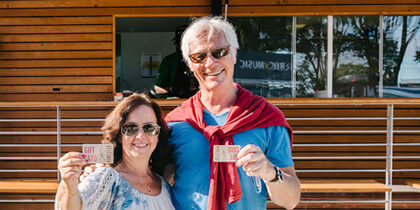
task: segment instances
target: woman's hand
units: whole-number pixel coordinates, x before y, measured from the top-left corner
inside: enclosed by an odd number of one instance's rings
[[[97,163],[93,165],[90,165],[86,167],[85,168],[83,172],[79,178],[80,182],[82,182],[88,175],[92,173],[98,168],[106,167],[106,165],[102,163]]]
[[[60,172],[62,179],[62,181],[67,187],[72,188],[72,191],[77,190],[77,186],[79,182],[78,179],[81,174],[82,170],[82,166],[86,165],[85,155],[79,152],[69,152],[59,159],[58,168]]]
[[[60,208],[64,210],[69,209],[74,210],[81,209],[81,200],[78,194],[78,185],[79,181],[78,180],[80,175],[82,171],[82,167],[86,164],[87,160],[85,159],[85,155],[79,152],[70,152],[59,158],[58,169],[60,172],[62,180],[61,181],[57,193],[57,201]]]

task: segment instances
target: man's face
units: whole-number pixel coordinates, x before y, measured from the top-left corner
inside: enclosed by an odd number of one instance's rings
[[[197,53],[207,53],[207,57],[200,63],[195,63],[190,60],[189,65],[200,85],[200,89],[204,89],[210,91],[229,86],[229,85],[233,85],[233,80],[234,66],[236,62],[236,48],[233,53],[229,48],[229,53],[225,56],[218,58],[216,58],[209,53],[216,49],[225,48],[229,46],[224,34],[218,34],[209,41],[208,42],[206,37],[199,39],[192,40],[189,44],[190,51],[190,55]]]

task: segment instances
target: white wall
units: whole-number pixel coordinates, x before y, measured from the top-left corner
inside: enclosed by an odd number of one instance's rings
[[[148,90],[154,85],[155,78],[142,78],[140,75],[141,65],[140,67],[142,53],[161,53],[161,61],[165,56],[174,52],[175,48],[171,40],[174,36],[174,32],[134,32],[132,33],[121,33],[121,90],[125,90],[127,89],[135,91],[139,91]]]

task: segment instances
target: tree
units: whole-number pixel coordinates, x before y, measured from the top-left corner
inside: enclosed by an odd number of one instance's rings
[[[411,42],[418,32],[420,27],[420,18],[417,16],[384,16],[384,33],[385,37],[384,41],[388,43],[383,45],[390,48],[393,50],[385,50],[384,46],[384,61],[386,61],[384,71],[384,85],[393,86],[398,84],[398,76],[401,69],[401,65],[405,56],[407,48]],[[415,59],[420,60],[418,51]],[[398,40],[394,40],[394,36],[400,39]]]
[[[291,51],[291,33],[292,17],[244,17],[242,18],[230,18],[230,22],[235,26],[238,37],[239,44],[241,50],[249,51],[262,52],[266,52]]]
[[[297,29],[296,45],[298,54],[303,56],[298,63],[296,71],[297,85],[297,96],[313,96],[314,91],[325,90],[326,88],[326,81],[327,69],[325,52],[327,48],[327,31],[325,25],[323,22],[323,17],[299,17],[298,21],[304,26]],[[305,23],[312,23],[310,24],[303,24]]]
[[[379,17],[375,16],[343,16],[336,19],[342,19],[337,23],[345,24],[348,28],[342,36],[336,39],[347,39],[346,45],[347,44],[346,50],[354,56],[353,61],[343,65],[351,64],[355,68],[360,68],[354,70],[353,75],[361,75],[362,73],[367,76],[368,80],[364,87],[372,90],[373,95],[363,95],[366,96],[377,96],[377,88],[379,81],[379,38],[380,40],[379,31]],[[339,69],[335,65],[334,81],[337,81],[337,73]],[[364,72],[360,70],[365,69]]]
[[[297,53],[301,56],[297,63],[298,63],[296,75],[298,81],[305,81],[298,84],[297,89],[298,96],[312,96],[314,92],[326,89],[327,77],[327,55],[326,57],[328,43],[327,36],[326,17],[298,17],[298,25],[302,25],[304,26],[297,29]],[[337,69],[340,56],[343,52],[349,51],[351,48],[351,43],[347,37],[351,28],[351,26],[348,19],[344,18],[337,18],[334,23],[335,35],[333,53],[333,69]],[[312,87],[312,91],[309,91],[308,85]],[[313,73],[305,73],[309,71]]]

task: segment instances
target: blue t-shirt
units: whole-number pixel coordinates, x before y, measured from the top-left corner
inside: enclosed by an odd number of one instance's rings
[[[204,135],[196,130],[186,122],[173,122],[168,124],[173,128],[172,134],[169,140],[170,145],[173,150],[173,158],[176,168],[174,179],[175,183],[172,188],[173,194],[172,201],[176,209],[207,209],[210,176],[209,153],[209,144]],[[279,167],[283,167],[294,166],[290,148],[290,140],[287,128],[280,126],[272,126],[274,127],[257,128],[238,133],[233,135],[234,144],[238,145],[242,148],[249,144],[253,144],[259,146],[273,164]],[[248,177],[242,167],[238,167],[238,171],[242,193],[242,198],[238,201],[232,204],[227,204],[227,209],[266,209],[267,195],[267,190],[263,181],[257,177]],[[207,125],[224,125],[228,112],[217,115],[212,114],[204,110],[203,117]]]

